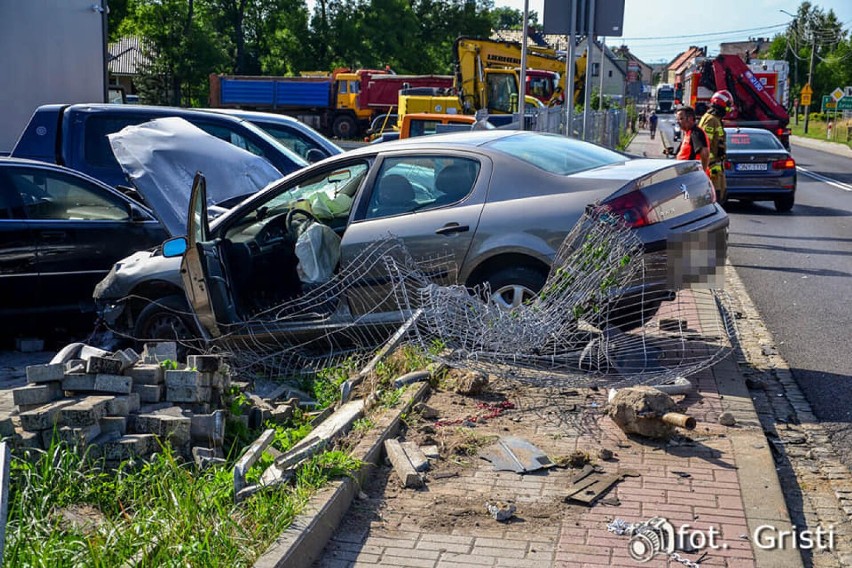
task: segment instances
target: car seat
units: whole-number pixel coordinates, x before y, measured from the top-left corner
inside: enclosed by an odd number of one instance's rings
[[[379,216],[394,215],[413,211],[417,206],[414,190],[410,183],[404,176],[396,174],[390,174],[381,179],[374,195],[372,209],[374,216]]]
[[[469,192],[473,184],[474,179],[474,175],[471,167],[463,164],[452,164],[442,169],[438,174],[435,180],[435,189],[440,193],[435,200],[434,205],[445,205],[457,202],[466,196]]]

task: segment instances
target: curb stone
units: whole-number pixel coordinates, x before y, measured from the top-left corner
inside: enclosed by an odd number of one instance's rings
[[[780,463],[776,468],[792,523],[800,529],[833,526],[836,534],[834,551],[805,553],[803,560],[807,566],[832,568],[852,565],[852,473],[839,460],[824,429],[819,423],[792,375],[788,364],[777,354],[774,339],[763,323],[757,310],[733,267],[728,264],[726,282],[728,290],[739,303],[742,317],[736,324],[745,332],[736,335],[740,341],[735,351],[741,374],[763,380],[766,388],[752,390],[751,395],[765,433],[761,437]],[[760,493],[747,494],[741,477],[744,501],[756,499]],[[801,503],[794,502],[800,494]]]
[[[362,461],[362,465],[354,476],[336,481],[310,499],[305,509],[254,564],[254,568],[301,568],[309,565],[320,556],[331,536],[347,512],[359,488],[363,485],[382,455],[384,440],[395,435],[399,430],[402,414],[408,411],[413,404],[423,399],[430,391],[429,383],[417,383],[407,386],[399,406],[376,417],[375,436],[363,439],[352,452],[352,456]]]

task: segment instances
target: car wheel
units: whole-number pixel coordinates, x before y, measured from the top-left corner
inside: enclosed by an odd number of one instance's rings
[[[184,298],[177,295],[173,295],[153,300],[140,312],[135,324],[133,334],[137,341],[142,342],[149,340],[163,340],[186,341],[200,337],[189,314],[189,308]]]
[[[793,208],[795,199],[794,195],[790,195],[784,197],[778,198],[774,200],[774,205],[777,212],[789,212]]]
[[[547,275],[542,271],[527,267],[513,267],[499,270],[484,278],[480,284],[488,282],[491,290],[491,301],[501,308],[508,310],[534,298],[544,285]]]
[[[357,125],[352,117],[348,115],[340,115],[335,118],[332,125],[332,132],[334,136],[343,139],[354,138],[357,127]]]

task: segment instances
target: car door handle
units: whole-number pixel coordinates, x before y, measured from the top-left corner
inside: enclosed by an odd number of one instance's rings
[[[436,230],[435,233],[441,235],[447,235],[455,233],[460,233],[469,231],[469,225],[460,225],[457,223],[450,223]]]
[[[68,234],[64,231],[41,231],[40,234],[41,239],[45,242],[50,242],[52,243],[66,241]]]

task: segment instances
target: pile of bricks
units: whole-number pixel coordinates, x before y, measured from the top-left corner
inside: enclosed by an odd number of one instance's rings
[[[196,460],[221,458],[227,411],[221,408],[223,397],[231,387],[231,379],[220,357],[213,355],[190,355],[185,366],[177,364],[176,344],[172,343],[146,344],[141,356],[131,349],[110,353],[92,349],[83,358],[27,367],[27,386],[12,390],[18,413],[16,421],[1,426],[14,443],[22,447],[48,448],[55,435],[65,442],[81,448],[88,446],[92,456],[105,458],[108,467],[135,457],[146,457],[159,450],[162,444],[168,443],[182,456]]]

